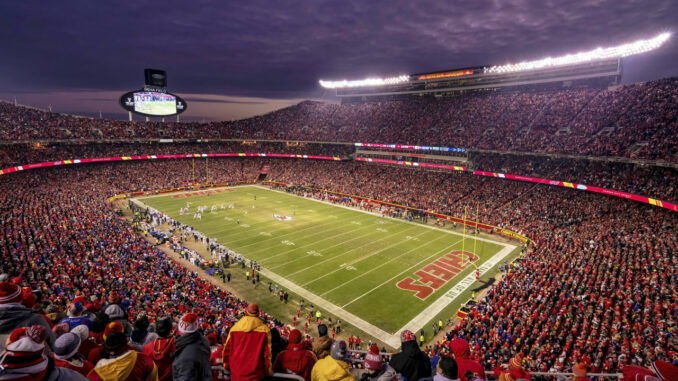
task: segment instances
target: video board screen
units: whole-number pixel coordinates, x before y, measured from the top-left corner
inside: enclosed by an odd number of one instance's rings
[[[178,96],[167,92],[157,91],[151,91],[151,89],[142,89],[137,91],[133,91],[123,94],[120,99],[120,105],[125,109],[134,113],[147,116],[166,116],[175,115],[184,112],[187,107],[186,102]]]
[[[168,93],[150,92],[134,92],[134,108],[136,112],[148,115],[162,116],[163,115],[172,115],[176,113],[176,97]]]

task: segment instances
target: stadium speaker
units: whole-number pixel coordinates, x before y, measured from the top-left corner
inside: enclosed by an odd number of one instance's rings
[[[146,68],[145,71],[145,85],[148,86],[158,87],[165,88],[167,87],[167,76],[164,70]]]

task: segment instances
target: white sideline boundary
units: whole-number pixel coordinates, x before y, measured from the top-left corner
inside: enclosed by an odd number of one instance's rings
[[[260,273],[298,295],[347,322],[396,349],[400,347],[400,333],[407,329],[416,332],[435,316],[456,299],[475,282],[475,272],[471,272],[455,285],[423,310],[397,331],[393,333],[389,333],[378,327],[355,315],[285,278],[263,267]],[[474,236],[474,239],[503,246],[501,250],[478,267],[481,276],[485,274],[516,248],[517,246]],[[402,223],[413,224],[409,222],[381,215],[377,213],[366,211],[311,198],[304,197],[256,185],[241,185],[236,187],[250,187],[284,194],[341,208],[385,218]],[[421,224],[416,225],[462,237],[462,234],[439,228]],[[145,198],[167,196],[172,193],[160,195],[153,195]],[[141,198],[135,198],[142,202]]]

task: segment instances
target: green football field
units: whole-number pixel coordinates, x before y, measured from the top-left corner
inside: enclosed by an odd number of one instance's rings
[[[483,275],[508,258],[516,246],[467,235],[464,243],[460,232],[390,218],[255,186],[221,188],[221,193],[186,197],[187,192],[139,199],[144,203],[203,233],[248,259],[258,261],[263,267],[262,274],[324,310],[332,313],[383,341],[396,344],[396,335],[403,329],[417,330],[426,324],[463,293],[474,286],[476,268]],[[198,206],[208,206],[200,220],[193,217]],[[189,214],[180,215],[179,209],[189,207]],[[216,212],[210,212],[212,205],[217,207]]]

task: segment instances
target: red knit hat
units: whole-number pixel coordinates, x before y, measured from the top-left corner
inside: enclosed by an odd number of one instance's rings
[[[21,287],[15,284],[8,282],[2,282],[0,285],[0,304],[16,303],[20,303],[22,299],[22,292]]]
[[[256,303],[252,303],[247,307],[246,312],[247,316],[253,316],[258,317],[259,315],[259,309],[257,304]]]
[[[22,287],[22,297],[21,304],[28,308],[32,309],[36,303],[37,299],[35,295],[33,294],[32,289],[28,287],[24,287],[23,289]]]
[[[116,322],[111,322],[105,327],[103,337],[105,341],[109,335],[110,336],[113,333],[124,333],[124,327],[120,322],[114,321]]]
[[[207,335],[206,336],[211,347],[212,346],[216,346],[217,344],[217,336],[216,332],[211,332]]]
[[[11,332],[7,340],[6,347],[3,353],[1,366],[15,375],[27,374],[41,378],[46,374],[47,370],[48,362],[46,357],[43,353],[45,347],[44,342],[47,336],[46,329],[38,325],[28,327],[18,328]]]
[[[183,315],[178,323],[178,331],[182,334],[186,334],[194,332],[198,330],[198,315],[194,313],[188,313]]]
[[[296,329],[292,329],[289,334],[288,339],[289,344],[299,344],[301,341],[301,332],[298,330]]]
[[[518,355],[511,359],[509,363],[510,367],[513,368],[522,368],[522,363],[523,359],[521,354],[518,354]]]
[[[379,349],[376,345],[372,345],[369,352],[365,358],[364,365],[366,369],[377,370],[381,370],[383,367],[383,362],[381,357],[379,353]]]
[[[414,341],[416,341],[416,336],[411,331],[407,330],[406,330],[401,333],[401,342]]]

